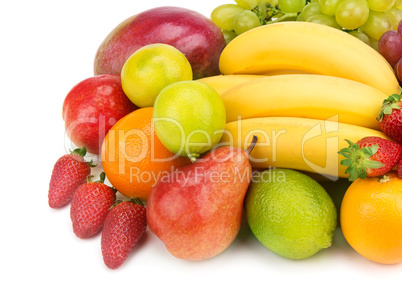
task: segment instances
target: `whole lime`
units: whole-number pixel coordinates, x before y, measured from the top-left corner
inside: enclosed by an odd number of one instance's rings
[[[162,89],[166,86],[177,81],[192,80],[193,75],[191,66],[185,55],[171,45],[157,43],[144,46],[136,51],[128,58],[123,66],[121,73],[121,79],[123,91],[132,102],[139,107],[152,107],[157,96]]]
[[[226,121],[226,113],[224,104],[219,95],[212,87],[202,82],[196,81],[183,81],[170,84],[161,91],[156,100],[154,105],[153,116],[155,131],[158,138],[167,149],[178,155],[187,156],[193,161],[203,153],[208,151],[219,142],[223,134]]]
[[[291,259],[302,259],[310,257],[322,249],[330,247],[337,222],[337,214],[333,201],[321,185],[309,176],[295,170],[274,168],[260,172],[254,174],[245,199],[245,215],[251,230],[256,237],[266,248],[283,257]]]

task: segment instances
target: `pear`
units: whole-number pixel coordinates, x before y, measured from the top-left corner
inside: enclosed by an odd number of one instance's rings
[[[244,198],[251,180],[252,169],[248,157],[258,138],[254,137],[250,147],[245,151],[238,148],[229,146],[217,148],[195,162],[178,169],[165,178],[161,178],[152,190],[147,203],[147,220],[149,228],[165,245],[168,251],[175,257],[186,260],[197,261],[208,259],[221,253],[234,241],[240,229]]]

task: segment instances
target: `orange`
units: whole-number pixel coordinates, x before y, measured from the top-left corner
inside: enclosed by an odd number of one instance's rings
[[[146,202],[153,187],[157,181],[163,178],[167,178],[169,174],[177,168],[190,162],[188,158],[175,155],[164,147],[155,134],[152,119],[153,107],[138,109],[122,118],[110,129],[106,136],[102,145],[101,157],[103,169],[108,179],[115,189],[127,197],[137,197]]]
[[[344,236],[353,249],[357,251],[362,256],[374,262],[385,264],[393,264],[402,262],[402,178],[399,178],[395,172],[391,172],[386,175],[389,179],[375,178],[358,179],[352,183],[346,192],[341,204],[340,219],[341,226]]]

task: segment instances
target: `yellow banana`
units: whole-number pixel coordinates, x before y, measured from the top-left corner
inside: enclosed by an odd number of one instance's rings
[[[249,145],[254,134],[258,137],[257,143],[250,155],[250,161],[254,169],[263,169],[271,167],[277,167],[294,169],[324,175],[333,181],[339,177],[344,178],[348,177],[345,173],[346,166],[340,166],[340,161],[343,157],[337,153],[341,149],[347,147],[348,145],[345,139],[355,142],[364,137],[369,136],[376,136],[388,139],[386,135],[382,132],[354,125],[339,123],[335,121],[290,117],[264,117],[236,121],[226,124],[223,136],[219,145],[222,146],[228,145],[246,149]]]
[[[229,89],[239,85],[256,79],[263,78],[267,76],[283,75],[292,74],[310,74],[302,71],[290,70],[279,70],[277,71],[272,71],[265,73],[262,75],[247,74],[243,75],[242,74],[236,75],[219,75],[201,78],[197,80],[205,83],[209,85],[217,91],[220,96]]]
[[[255,28],[240,35],[231,41],[222,52],[219,63],[221,74],[265,74],[271,71],[284,70],[295,70],[318,74],[340,77],[358,81],[376,88],[388,95],[399,92],[400,88],[392,67],[387,62],[379,53],[369,46],[351,35],[328,26],[309,22],[280,22]]]
[[[286,75],[269,76],[243,83],[224,92],[221,97],[225,105],[227,122],[243,119],[270,116],[305,117],[303,118],[325,119],[338,115],[339,122],[347,123],[380,130],[376,117],[383,101],[388,96],[375,88],[352,80],[330,76],[312,74],[308,75],[302,74],[290,74]]]
[[[216,90],[219,95],[220,95],[229,89],[233,87],[241,84],[247,82],[266,76],[262,75],[215,75],[217,76],[212,76],[199,79],[198,80],[198,81],[203,82],[209,85]]]

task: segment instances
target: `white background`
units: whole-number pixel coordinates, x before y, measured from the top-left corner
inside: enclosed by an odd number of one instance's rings
[[[100,236],[86,240],[77,239],[72,231],[68,207],[59,210],[49,209],[47,201],[47,191],[52,168],[56,160],[68,150],[70,143],[65,140],[64,125],[61,115],[62,103],[67,92],[78,82],[93,75],[92,71],[94,55],[100,43],[115,26],[128,17],[141,11],[158,6],[169,5],[181,6],[196,10],[208,16],[215,6],[233,1],[182,1],[174,0],[154,1],[122,0],[104,1],[28,1],[10,1],[0,9],[1,44],[0,49],[1,97],[0,117],[1,123],[1,218],[0,267],[3,274],[0,281],[0,295],[7,295],[94,295],[157,295],[168,293],[178,295],[260,294],[267,295],[305,294],[316,295],[351,295],[356,292],[360,295],[388,295],[401,293],[402,264],[387,266],[373,263],[360,256],[347,244],[339,228],[335,234],[333,246],[306,260],[293,261],[282,258],[265,249],[253,236],[245,224],[235,242],[224,252],[216,257],[202,262],[189,262],[177,259],[169,254],[162,243],[148,229],[146,236],[125,263],[118,269],[113,271],[105,268],[100,251]]]

